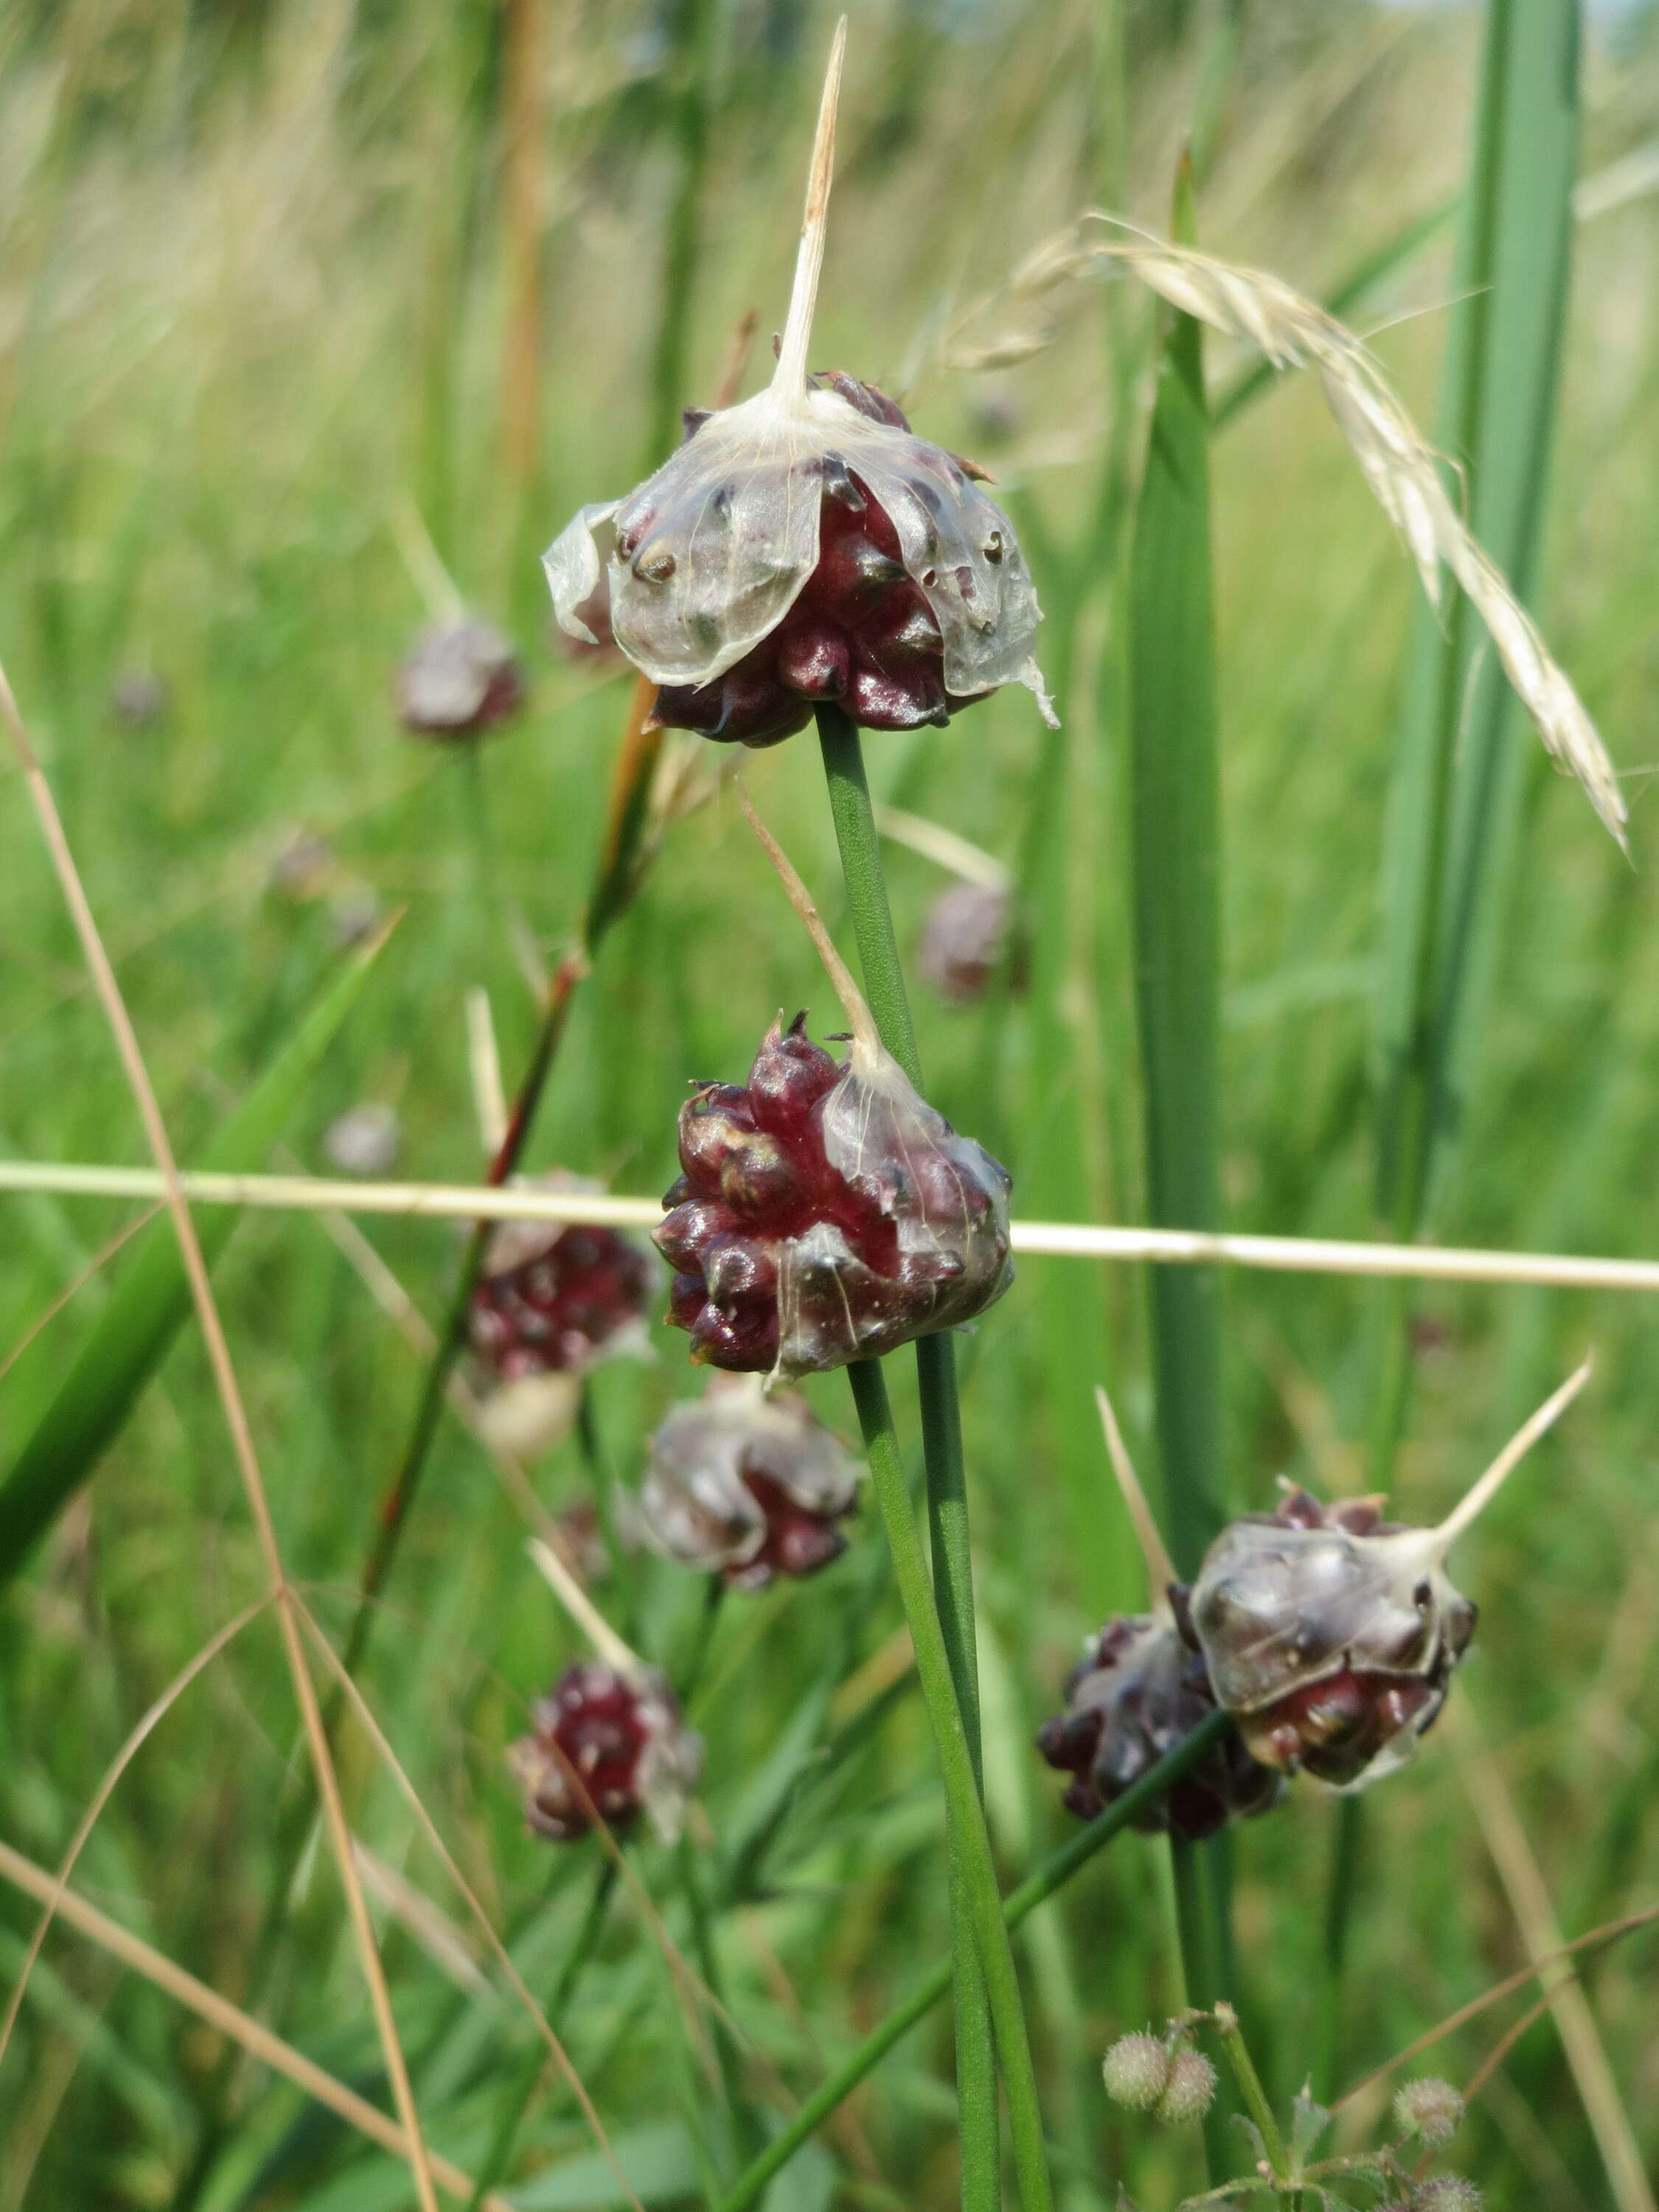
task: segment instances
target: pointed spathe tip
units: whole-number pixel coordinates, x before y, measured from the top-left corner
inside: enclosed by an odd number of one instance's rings
[[[1573,1401],[1591,1377],[1594,1362],[1590,1356],[1532,1414],[1437,1529],[1432,1531],[1437,1553],[1443,1557],[1491,1501],[1517,1464]]]
[[[1161,1620],[1174,1619],[1168,1592],[1177,1577],[1128,1453],[1110,1401],[1103,1386],[1097,1386],[1095,1395],[1109,1460],[1143,1555],[1149,1582],[1152,1610]]]
[[[781,396],[797,399],[805,395],[807,354],[823,260],[834,165],[836,126],[848,21],[842,14],[832,40],[809,171],[804,218],[787,319],[780,344],[771,388]]]

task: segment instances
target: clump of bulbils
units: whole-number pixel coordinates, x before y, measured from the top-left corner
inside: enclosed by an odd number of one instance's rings
[[[526,1458],[560,1441],[574,1417],[580,1379],[601,1361],[621,1354],[644,1355],[649,1351],[646,1310],[654,1272],[648,1257],[633,1242],[609,1227],[527,1218],[501,1222],[489,1238],[468,1313],[468,1344],[488,1384],[481,1414],[490,1443]],[[557,1173],[522,1181],[524,1189],[571,1192],[590,1188],[581,1179]]]
[[[366,1176],[385,1176],[396,1164],[402,1147],[402,1128],[395,1109],[383,1102],[364,1101],[347,1110],[329,1125],[323,1139],[323,1151],[330,1165],[347,1175]]]
[[[1121,2037],[1109,2048],[1103,2063],[1103,2076],[1108,2096],[1127,2109],[1147,2112],[1167,2125],[1186,2125],[1201,2118],[1212,2103],[1217,2087],[1217,2073],[1210,2060],[1188,2045],[1192,2024],[1183,2020],[1174,2023],[1164,2039],[1143,2030]]]
[[[840,1525],[854,1510],[863,1469],[796,1392],[765,1393],[759,1378],[715,1376],[701,1398],[677,1404],[654,1431],[636,1514],[643,1539],[659,1553],[684,1565],[720,1575],[728,1586],[745,1592],[763,1589],[780,1574],[799,1578],[819,1571],[846,1549]]]
[[[1115,1615],[1085,1644],[1085,1654],[1065,1682],[1066,1711],[1045,1722],[1035,1741],[1047,1764],[1073,1776],[1063,1802],[1084,1820],[1097,1817],[1216,1711],[1216,1698],[1202,1656],[1188,1645],[1166,1614]],[[1131,1823],[1145,1832],[1168,1832],[1191,1842],[1212,1835],[1229,1821],[1261,1814],[1279,1802],[1283,1778],[1253,1758],[1238,1735],[1229,1730]]]
[[[1302,1770],[1340,1789],[1353,1790],[1393,1771],[1407,1759],[1439,1713],[1474,1628],[1477,1610],[1446,1577],[1440,1532],[1383,1520],[1379,1499],[1365,1498],[1322,1505],[1304,1490],[1288,1485],[1273,1512],[1238,1518],[1214,1541],[1180,1611],[1182,1624],[1207,1667],[1215,1697],[1233,1717],[1253,1757],[1285,1773]]]
[[[999,972],[1006,971],[1011,989],[1024,989],[1026,980],[1024,950],[1015,928],[1014,903],[1010,891],[991,884],[962,881],[939,893],[927,911],[915,950],[917,974],[947,1005],[969,1006],[981,1000]]]
[[[679,1835],[687,1800],[702,1771],[702,1740],[683,1723],[678,1700],[663,1676],[641,1667],[630,1674],[599,1660],[571,1665],[533,1711],[532,1731],[508,1747],[508,1763],[524,1790],[526,1817],[533,1830],[556,1841],[574,1841],[599,1821],[615,1832],[629,1829],[643,1812],[662,1840],[672,1842]]]
[[[756,747],[775,744],[804,726],[819,705],[834,702],[865,727],[891,730],[947,722],[954,712],[1009,682],[1026,684],[1053,718],[1031,651],[1040,609],[1011,522],[974,480],[983,472],[913,434],[899,407],[873,387],[841,372],[808,375],[807,347],[823,245],[842,45],[839,33],[824,92],[793,292],[772,381],[765,391],[717,413],[689,415],[687,442],[654,475],[621,500],[584,507],[549,550],[545,563],[560,627],[590,645],[609,638],[658,687],[657,722]]]
[[[925,1103],[862,1018],[844,1064],[809,1040],[804,1015],[772,1024],[744,1085],[699,1085],[679,1115],[679,1154],[684,1174],[664,1198],[669,1212],[653,1238],[674,1271],[669,1319],[691,1334],[693,1358],[736,1371],[769,1371],[781,1381],[887,1353],[905,1341],[975,1319],[1005,1292],[1012,1279],[1006,1170]]]
[[[510,641],[491,625],[468,615],[439,623],[422,632],[398,666],[394,683],[395,708],[404,727],[411,732],[443,740],[459,740],[481,736],[509,720],[521,708],[526,692],[522,669]]]

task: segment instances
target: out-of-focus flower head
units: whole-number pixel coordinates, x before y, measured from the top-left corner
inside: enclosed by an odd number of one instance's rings
[[[764,1589],[779,1574],[805,1577],[826,1565],[846,1547],[839,1524],[854,1511],[863,1469],[795,1391],[766,1394],[758,1378],[715,1376],[700,1398],[676,1405],[655,1431],[638,1504],[640,1531],[654,1550],[686,1565],[720,1574],[731,1587],[749,1591]]]
[[[630,1674],[597,1659],[571,1665],[534,1710],[532,1731],[508,1747],[508,1762],[524,1792],[526,1818],[535,1831],[556,1841],[575,1840],[599,1820],[612,1831],[626,1831],[643,1811],[662,1839],[672,1842],[680,1831],[686,1802],[702,1770],[702,1740],[684,1725],[674,1694],[663,1677],[647,1668]]]
[[[399,720],[410,732],[444,740],[459,740],[479,736],[501,726],[520,710],[525,693],[523,671],[510,641],[491,625],[474,617],[463,616],[435,624],[421,634],[398,666],[393,688]]]

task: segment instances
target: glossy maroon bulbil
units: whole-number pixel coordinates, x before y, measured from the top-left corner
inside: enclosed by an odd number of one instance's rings
[[[641,1322],[652,1272],[645,1254],[608,1227],[509,1222],[493,1236],[471,1307],[468,1334],[473,1352],[501,1380],[581,1369],[620,1331]]]
[[[1085,1820],[1099,1814],[1217,1709],[1203,1658],[1190,1650],[1169,1622],[1145,1616],[1115,1616],[1105,1624],[1066,1682],[1066,1711],[1044,1723],[1035,1741],[1046,1763],[1074,1777],[1063,1799],[1068,1809]],[[1146,1832],[1167,1832],[1188,1841],[1212,1835],[1231,1820],[1258,1814],[1273,1804],[1284,1788],[1279,1778],[1253,1759],[1237,1735],[1229,1731],[1163,1796],[1134,1816],[1132,1825]]]
[[[862,727],[891,731],[944,723],[973,699],[951,696],[945,685],[942,637],[922,588],[907,574],[895,526],[865,484],[837,455],[823,457],[818,562],[789,611],[769,634],[714,681],[702,686],[662,686],[654,708],[658,721],[716,739],[764,748],[802,730],[821,702],[836,702]],[[908,422],[886,396],[840,371],[814,378],[872,419],[908,431]],[[629,558],[649,536],[651,516],[636,523],[617,551]],[[687,416],[688,435],[694,437],[701,421]]]
[[[1012,1278],[1006,1224],[1006,1173],[978,1146],[961,1138],[909,1089],[886,1092],[807,1039],[803,1012],[788,1026],[772,1024],[744,1085],[702,1085],[681,1110],[678,1147],[684,1174],[664,1198],[670,1211],[653,1238],[674,1270],[668,1318],[691,1334],[693,1358],[734,1371],[822,1372],[975,1317],[998,1297]],[[856,1137],[856,1167],[848,1175],[831,1164],[830,1144],[846,1146],[849,1126]]]
[[[574,1840],[599,1820],[614,1831],[626,1830],[646,1810],[661,1832],[672,1833],[701,1765],[702,1741],[682,1725],[678,1705],[663,1677],[646,1671],[635,1681],[601,1662],[570,1665],[534,1710],[532,1732],[510,1747],[509,1761],[525,1790],[526,1818],[534,1830],[556,1841]]]
[[[743,1484],[759,1506],[765,1519],[765,1535],[760,1548],[750,1559],[724,1567],[723,1578],[731,1588],[750,1592],[763,1589],[781,1573],[797,1579],[813,1574],[840,1556],[848,1543],[836,1522],[847,1517],[845,1511],[831,1518],[797,1504],[775,1478],[746,1463],[740,1469]]]

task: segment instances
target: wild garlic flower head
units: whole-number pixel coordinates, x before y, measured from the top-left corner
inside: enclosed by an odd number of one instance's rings
[[[688,1566],[720,1573],[730,1587],[750,1591],[765,1589],[779,1573],[797,1577],[817,1572],[846,1549],[839,1525],[854,1510],[863,1469],[795,1391],[765,1394],[758,1377],[716,1376],[700,1398],[675,1405],[655,1431],[636,1509],[640,1532],[651,1548]]]
[[[883,1355],[910,1340],[973,1320],[1003,1294],[1012,1280],[1006,1170],[927,1104],[870,1031],[855,1035],[849,1059],[841,1063],[805,1036],[805,1014],[769,1028],[744,1085],[702,1085],[681,1110],[678,1147],[684,1173],[664,1199],[669,1212],[653,1238],[674,1272],[669,1319],[691,1334],[693,1358],[732,1371],[770,1372],[780,1381]]]
[[[793,292],[774,376],[766,390],[720,411],[689,416],[687,442],[649,478],[621,499],[581,507],[544,558],[557,621],[570,635],[592,645],[608,636],[659,689],[658,721],[757,747],[774,744],[803,727],[820,702],[836,702],[863,726],[896,730],[947,721],[957,708],[1010,682],[1027,685],[1053,720],[1031,649],[1041,611],[1012,523],[975,480],[981,472],[913,433],[898,407],[872,386],[841,372],[809,375],[807,349],[823,246],[843,32],[837,34],[821,112]]]
[[[672,1842],[679,1833],[687,1802],[702,1770],[702,1740],[683,1723],[678,1702],[665,1678],[643,1668],[631,1676],[601,1660],[572,1664],[534,1710],[532,1732],[508,1747],[508,1764],[524,1791],[526,1818],[532,1829],[555,1841],[574,1841],[599,1820],[614,1832],[629,1829],[644,1812],[660,1837]]]
[[[1211,1547],[1187,1601],[1191,1625],[1220,1703],[1234,1716],[1252,1755],[1274,1769],[1306,1771],[1341,1789],[1356,1789],[1403,1764],[1443,1705],[1453,1672],[1473,1636],[1477,1611],[1447,1578],[1436,1531],[1383,1521],[1377,1499],[1356,1499],[1324,1506],[1302,1489],[1291,1487],[1271,1514],[1246,1516],[1232,1522]]]

